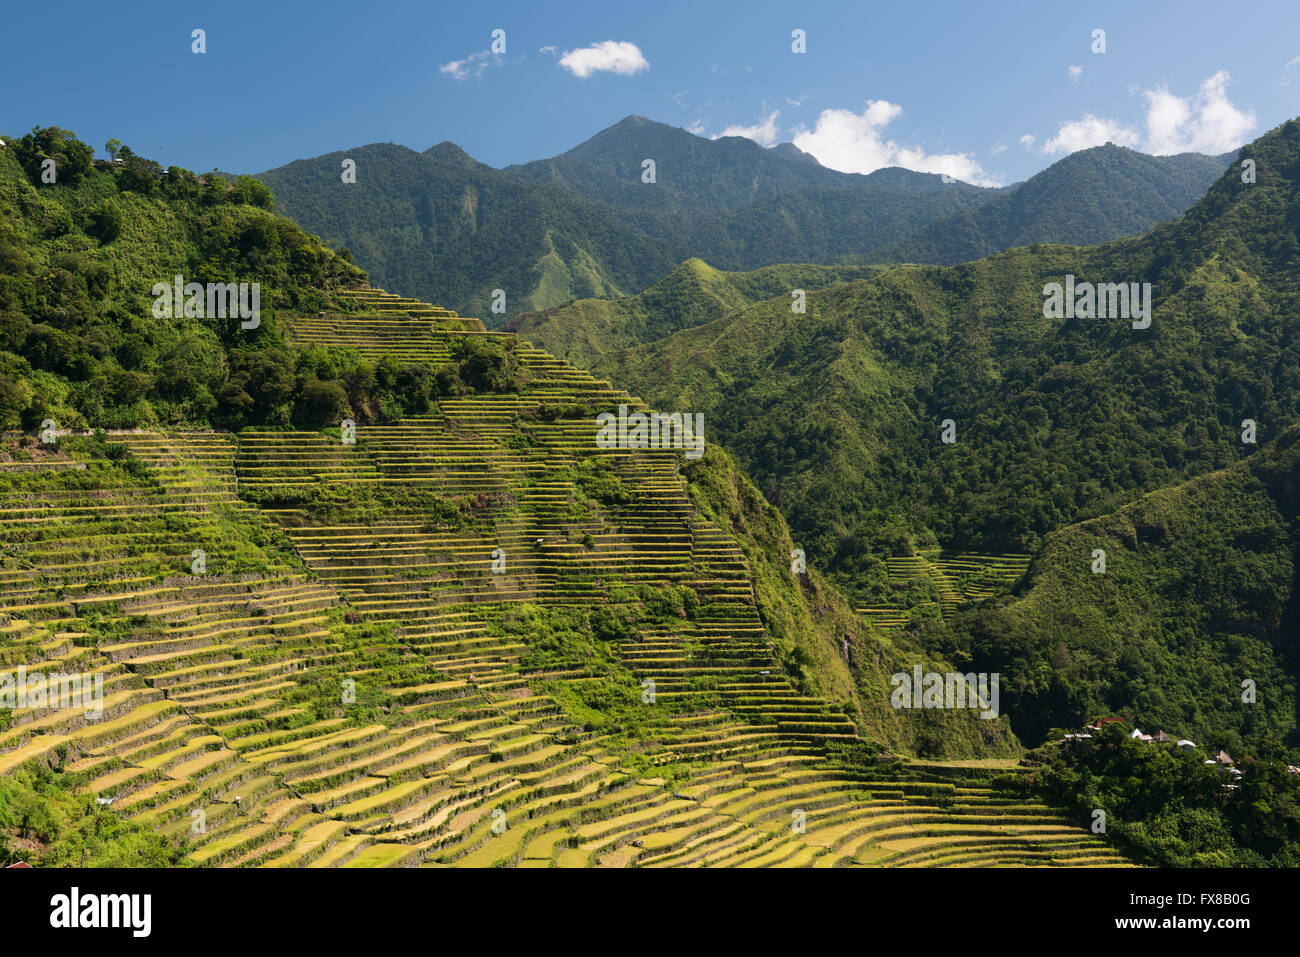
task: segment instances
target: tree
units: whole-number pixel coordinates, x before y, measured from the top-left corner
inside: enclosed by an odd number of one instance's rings
[[[297,424],[304,427],[336,424],[346,416],[348,408],[348,396],[342,384],[336,380],[322,381],[313,377],[306,382],[295,405],[294,418]]]
[[[115,138],[110,138],[105,145],[105,150],[109,155],[112,160],[116,161],[119,157],[123,149],[124,145],[121,141]]]
[[[123,220],[119,204],[110,200],[105,200],[90,209],[87,214],[86,219],[85,231],[105,244],[110,243],[120,236]]]
[[[271,189],[256,179],[250,176],[242,176],[236,182],[234,188],[234,195],[239,202],[269,211],[274,209],[274,201]]]
[[[44,128],[34,127],[32,131],[12,144],[17,158],[33,184],[44,185],[42,177],[46,160],[53,160],[57,185],[74,185],[92,169],[93,152],[89,146],[78,140],[73,132],[55,127]]]

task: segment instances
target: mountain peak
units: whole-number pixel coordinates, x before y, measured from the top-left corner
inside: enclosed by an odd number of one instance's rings
[[[791,142],[782,142],[768,149],[770,153],[792,161],[809,163],[821,167],[819,160],[813,155],[802,150]]]
[[[427,149],[423,155],[446,162],[469,163],[475,162],[471,156],[455,143],[445,140]]]

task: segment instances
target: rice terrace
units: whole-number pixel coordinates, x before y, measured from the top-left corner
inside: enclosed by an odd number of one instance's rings
[[[1284,921],[1283,881],[1300,865],[1300,16],[1275,0],[1240,17],[1200,1],[1045,10],[942,2],[928,11],[843,3],[486,4],[346,3],[106,8],[76,1],[56,19],[31,6],[7,10],[0,148],[0,913],[24,933],[177,943],[249,936],[366,940],[409,916],[515,933],[606,910],[613,930],[734,894],[793,921],[872,910],[901,927],[946,900],[949,922],[989,919],[1014,900],[1019,930],[1085,936],[1157,928],[1235,934]]]
[[[337,291],[334,310],[287,320],[291,342],[352,349],[371,362],[444,363],[464,342],[495,341],[516,360],[523,385],[518,393],[444,400],[429,414],[358,429],[354,446],[315,431],[129,431],[63,436],[46,448],[13,439],[3,496],[6,665],[106,674],[105,717],[19,711],[3,736],[5,772],[37,757],[59,768],[125,818],[182,841],[196,864],[343,867],[442,864],[527,866],[1125,864],[1125,857],[1043,802],[1000,792],[986,768],[843,766],[827,756],[864,745],[849,714],[801,691],[782,670],[759,612],[746,553],[690,491],[673,450],[592,452],[592,414],[630,398],[534,348],[438,308],[368,288]],[[627,727],[573,720],[595,704],[626,713]],[[471,521],[421,508],[428,500],[469,502]],[[574,627],[582,620],[598,629],[599,653]],[[204,575],[188,574],[194,548],[207,555]]]

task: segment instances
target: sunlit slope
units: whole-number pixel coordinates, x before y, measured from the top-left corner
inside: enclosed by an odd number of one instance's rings
[[[691,502],[674,452],[596,452],[590,439],[594,412],[628,397],[522,343],[515,347],[530,379],[521,393],[444,399],[431,415],[357,429],[355,446],[328,432],[132,433],[91,439],[62,435],[55,446],[10,441],[0,471],[3,667],[104,673],[105,713],[97,723],[78,711],[15,710],[0,737],[0,768],[37,760],[62,769],[119,815],[184,842],[194,863],[225,866],[548,865],[1114,864],[1124,860],[1080,825],[977,779],[835,759],[836,747],[863,747],[847,714],[794,687],[772,651],[742,549]],[[385,315],[302,317],[294,335],[340,337],[378,357],[389,348],[436,357],[472,325],[378,297],[351,307]]]
[[[525,313],[504,325],[505,330],[514,331],[581,368],[597,369],[603,359],[624,349],[659,340],[679,330],[702,325],[761,301],[779,297],[789,304],[792,290],[814,291],[838,283],[875,276],[887,266],[826,266],[803,264],[770,266],[746,272],[728,272],[714,268],[699,258],[691,258],[680,264],[655,284],[637,295],[619,299],[581,299],[539,312]]]

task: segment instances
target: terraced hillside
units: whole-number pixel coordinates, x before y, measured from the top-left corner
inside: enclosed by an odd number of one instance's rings
[[[1123,856],[1057,811],[1010,797],[990,778],[947,768],[842,762],[832,752],[861,744],[850,718],[787,680],[756,608],[751,573],[740,547],[691,504],[675,451],[595,449],[594,416],[630,398],[540,351],[431,306],[359,290],[338,311],[292,321],[297,340],[407,361],[443,362],[466,335],[492,338],[516,359],[522,376],[518,391],[443,398],[432,413],[343,433],[248,429],[235,436],[210,432],[61,435],[53,445],[12,438],[0,463],[0,668],[103,674],[104,716],[95,722],[78,710],[15,709],[0,728],[0,773],[32,759],[60,767],[119,814],[183,841],[193,862],[219,866],[548,865],[644,866],[1125,864]]]
[[[934,605],[945,620],[961,607],[1008,593],[1024,575],[1031,557],[1024,554],[989,555],[932,548],[918,550],[912,555],[887,557],[885,563],[891,588],[894,592],[895,603],[861,607],[856,609],[878,628],[888,631],[903,628],[912,612],[925,610],[926,605]],[[913,585],[932,586],[936,598],[918,603],[907,603],[904,593]]]

